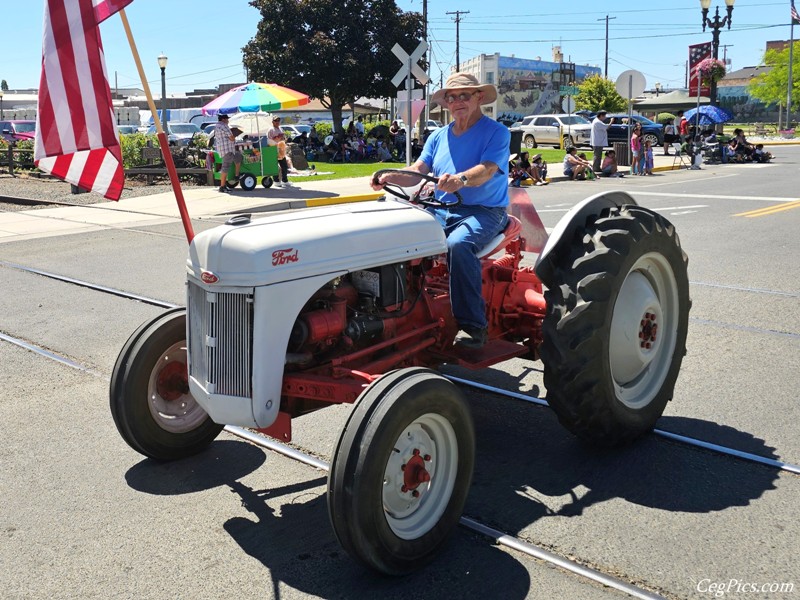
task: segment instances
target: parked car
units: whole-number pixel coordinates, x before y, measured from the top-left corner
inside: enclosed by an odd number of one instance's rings
[[[0,137],[8,142],[13,142],[29,140],[33,140],[35,135],[36,121],[32,120],[5,120],[0,122]]]
[[[644,141],[650,141],[653,147],[663,147],[664,139],[663,125],[654,122],[640,115],[632,115],[633,121],[642,125],[642,132]],[[632,126],[628,121],[628,114],[612,114],[606,118],[614,117],[615,121],[608,129],[608,136],[609,144],[616,142],[627,142],[628,138],[628,131]]]
[[[219,121],[204,121],[206,122],[197,123],[203,133],[210,135],[213,131],[218,122]]]
[[[134,134],[138,133],[139,129],[136,125],[118,125],[117,130],[120,135],[125,135]]]
[[[303,133],[309,134],[311,130],[311,126],[302,124],[294,124],[290,125],[281,125],[281,129],[289,140],[299,136]]]
[[[439,121],[438,121],[431,119],[427,120],[426,129],[427,131],[432,132],[439,128],[443,127],[443,124]]]
[[[577,115],[553,114],[551,115],[531,115],[524,117],[518,129],[523,132],[522,143],[527,148],[535,148],[540,144],[553,145],[560,148],[563,139],[564,146],[589,146],[591,125],[587,119]]]
[[[172,146],[187,146],[195,135],[202,132],[197,124],[191,123],[175,123],[169,122],[167,125],[168,143]],[[151,125],[146,134],[151,135],[156,133],[156,129],[155,125]]]

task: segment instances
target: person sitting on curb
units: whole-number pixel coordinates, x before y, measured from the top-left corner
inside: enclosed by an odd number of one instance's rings
[[[528,159],[529,153],[526,151],[521,151],[516,161],[512,156],[512,167],[510,175],[511,178],[510,187],[520,187],[522,181],[530,178],[530,170],[532,165]]]
[[[754,162],[762,163],[766,163],[770,161],[774,156],[769,152],[764,150],[764,145],[760,143],[756,144],[752,154]]]
[[[596,179],[596,174],[591,165],[591,163],[585,168],[585,175],[586,179],[591,180]],[[588,162],[588,159],[585,153],[582,152],[577,155],[579,159],[583,160]]]
[[[622,173],[618,173],[618,167],[615,150],[608,150],[605,154],[602,164],[601,171],[601,175],[608,177],[623,177]]]
[[[587,160],[582,159],[577,156],[577,148],[573,146],[568,149],[563,161],[564,175],[568,176],[571,180],[582,179],[586,177],[585,173],[590,164]]]
[[[532,157],[530,173],[535,185],[537,186],[548,185],[549,181],[547,179],[547,165],[546,161],[543,161],[541,154],[537,154]]]

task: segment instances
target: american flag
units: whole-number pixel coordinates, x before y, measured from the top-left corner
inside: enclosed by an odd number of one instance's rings
[[[800,24],[800,16],[797,11],[795,7],[794,0],[791,0],[791,6],[790,10],[791,14],[791,19],[793,24]]]
[[[712,46],[710,42],[699,44],[689,46],[689,96],[698,96],[698,88],[701,84],[696,68],[699,63],[704,60],[711,57],[712,51]],[[709,95],[711,90],[707,87],[700,87],[699,95]]]
[[[129,4],[133,0],[45,0],[42,69],[39,92],[35,146],[35,158],[40,169],[82,188],[97,192],[112,200],[118,200],[121,195],[124,181],[120,143],[116,128],[98,24]]]

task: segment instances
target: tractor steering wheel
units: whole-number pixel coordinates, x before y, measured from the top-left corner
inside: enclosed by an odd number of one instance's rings
[[[459,192],[452,192],[456,198],[456,202],[445,202],[436,198],[432,195],[428,196],[423,195],[424,186],[418,190],[411,197],[406,193],[403,188],[398,185],[393,183],[385,182],[384,187],[393,194],[405,200],[427,206],[439,208],[445,208],[458,206],[462,203],[463,199]],[[394,173],[415,176],[422,180],[438,184],[439,178],[414,171],[410,171],[399,169],[382,169],[377,171],[373,175],[373,182],[377,184],[381,175],[389,173]]]

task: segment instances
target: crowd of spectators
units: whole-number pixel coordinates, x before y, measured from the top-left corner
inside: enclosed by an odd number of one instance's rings
[[[334,132],[321,139],[314,125],[309,132],[300,134],[288,141],[301,147],[309,160],[326,160],[330,162],[359,162],[364,161],[387,162],[404,162],[406,158],[406,131],[395,120],[388,128],[384,126],[376,127],[367,132],[361,116],[354,121],[350,121],[344,131]],[[411,145],[411,156],[414,160],[421,155],[424,142],[430,134],[426,131],[421,141],[414,136]]]

